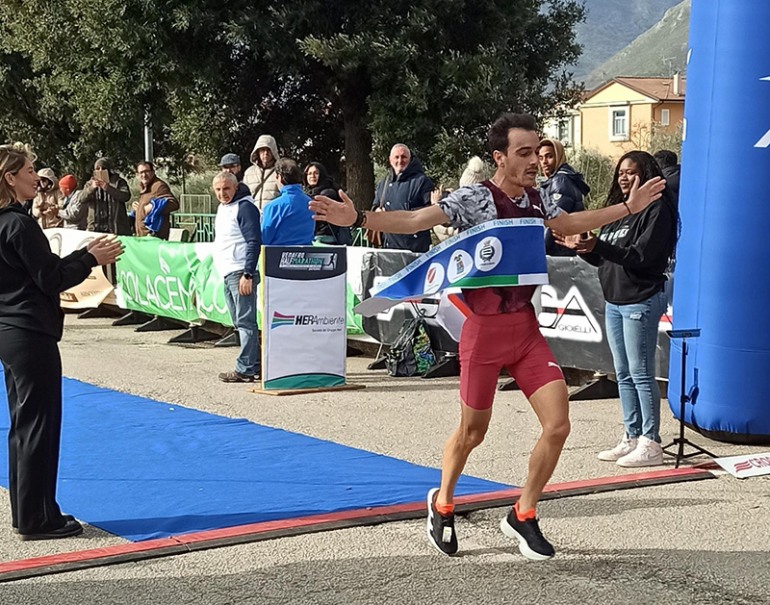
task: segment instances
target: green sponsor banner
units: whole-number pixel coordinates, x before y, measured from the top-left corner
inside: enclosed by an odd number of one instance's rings
[[[196,293],[196,303],[200,318],[231,327],[233,326],[225,300],[225,294],[224,281],[215,268],[211,251],[211,244],[199,244],[198,249],[199,265],[194,277]]]
[[[346,319],[347,335],[354,335],[363,334],[362,321],[362,316],[353,311],[354,307],[361,302],[357,296],[354,293],[349,283],[348,282],[346,289]]]
[[[231,327],[232,323],[225,301],[224,279],[218,273],[213,263],[213,243],[183,243],[169,242],[155,238],[120,237],[124,247],[124,253],[117,262],[117,293],[118,303],[122,308],[189,322],[205,320]],[[348,283],[346,293],[347,334],[363,334],[361,316],[353,312],[353,308],[360,302]],[[258,304],[257,321],[261,330],[261,304]]]
[[[198,320],[198,313],[194,299],[194,274],[199,264],[194,244],[170,243],[154,238],[120,237],[124,247],[124,252],[116,263],[118,290],[117,294],[119,302],[125,308],[188,322]]]

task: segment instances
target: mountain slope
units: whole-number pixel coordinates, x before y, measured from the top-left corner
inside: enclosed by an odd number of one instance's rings
[[[586,89],[591,89],[616,76],[670,76],[677,72],[685,73],[690,11],[690,0],[684,0],[666,12],[662,20],[637,38],[632,43],[595,69],[585,78]]]
[[[583,0],[587,11],[586,21],[575,28],[577,41],[583,46],[583,54],[573,69],[575,80],[579,81],[605,61],[623,49],[641,34],[658,23],[666,11],[682,0]]]

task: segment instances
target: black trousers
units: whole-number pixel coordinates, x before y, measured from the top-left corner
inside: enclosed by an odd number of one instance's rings
[[[64,525],[65,521],[56,500],[62,414],[62,393],[61,389],[62,369],[57,341],[54,337],[24,329],[0,325],[0,360],[3,366],[10,412],[10,428],[8,438],[9,468],[9,486],[13,526],[23,533],[32,533],[56,529]]]

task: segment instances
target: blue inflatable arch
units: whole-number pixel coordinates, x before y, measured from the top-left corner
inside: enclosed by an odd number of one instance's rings
[[[678,247],[674,286],[674,329],[702,328],[700,337],[687,342],[689,350],[685,381],[688,393],[696,386],[699,396],[685,407],[685,423],[713,439],[746,444],[770,443],[770,233],[770,21],[770,0],[692,0],[688,61],[680,205],[682,232]],[[681,367],[681,342],[674,341],[671,348],[668,396],[672,412],[679,418]]]

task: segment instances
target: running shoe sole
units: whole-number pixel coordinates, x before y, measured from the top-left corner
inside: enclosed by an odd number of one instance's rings
[[[500,528],[503,534],[510,538],[518,540],[518,547],[521,554],[528,559],[536,561],[541,561],[551,559],[552,556],[543,555],[532,550],[529,546],[525,538],[514,529],[507,521],[507,517],[503,517],[500,523]]]

